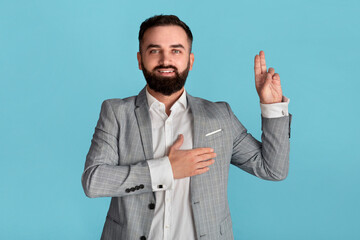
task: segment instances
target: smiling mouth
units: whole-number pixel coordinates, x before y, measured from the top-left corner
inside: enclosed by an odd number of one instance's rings
[[[174,75],[176,70],[173,68],[158,68],[157,71],[160,75],[167,76],[172,76]]]

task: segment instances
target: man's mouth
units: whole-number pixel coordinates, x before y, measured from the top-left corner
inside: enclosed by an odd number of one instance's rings
[[[157,69],[157,72],[161,74],[162,75],[166,76],[168,75],[172,75],[176,72],[175,71],[174,69],[169,69],[159,68],[161,69]]]

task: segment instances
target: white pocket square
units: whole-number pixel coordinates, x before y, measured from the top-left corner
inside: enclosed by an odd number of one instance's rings
[[[219,132],[223,130],[221,129],[217,129],[219,130],[216,130],[212,132],[206,134],[205,136],[207,137],[214,134]]]

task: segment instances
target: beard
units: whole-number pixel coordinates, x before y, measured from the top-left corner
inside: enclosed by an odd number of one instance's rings
[[[190,61],[189,61],[186,69],[183,71],[179,73],[177,68],[174,66],[170,65],[164,66],[166,65],[160,65],[156,67],[151,71],[147,70],[144,65],[141,61],[142,70],[147,83],[150,89],[154,90],[154,91],[162,94],[168,96],[180,90],[184,87],[189,70],[190,66]],[[175,76],[171,77],[157,76],[156,74],[157,70],[162,68],[171,68],[174,70]]]

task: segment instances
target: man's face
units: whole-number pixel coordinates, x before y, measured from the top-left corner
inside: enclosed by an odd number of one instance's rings
[[[137,54],[139,69],[143,71],[144,76],[148,84],[151,89],[164,95],[170,95],[182,89],[188,74],[188,71],[192,69],[194,59],[194,55],[190,51],[190,43],[185,31],[180,26],[159,26],[148,29],[144,34],[141,46],[141,52]]]

